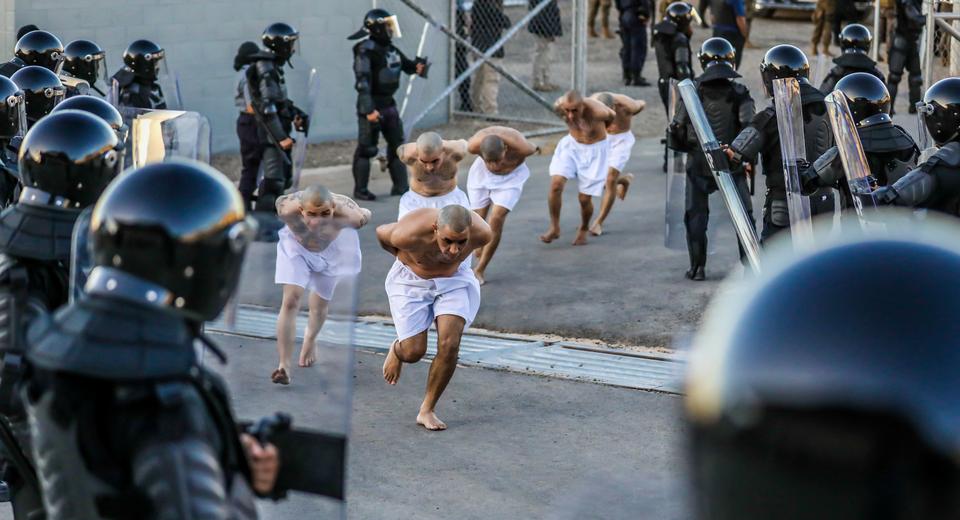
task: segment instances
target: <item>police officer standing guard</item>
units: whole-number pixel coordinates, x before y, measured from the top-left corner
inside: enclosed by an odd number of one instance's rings
[[[117,103],[121,106],[145,109],[167,109],[165,94],[158,83],[162,61],[165,57],[164,49],[152,41],[146,40],[136,40],[129,45],[123,54],[124,67],[114,74],[113,79],[117,82],[119,89]]]
[[[397,156],[397,149],[403,142],[404,132],[393,95],[400,86],[401,73],[414,74],[426,77],[428,69],[427,59],[420,57],[410,60],[391,42],[392,38],[401,36],[396,16],[383,9],[373,9],[366,14],[363,27],[347,39],[354,40],[363,39],[354,46],[354,70],[356,78],[358,127],[358,144],[353,159],[354,198],[360,200],[375,200],[376,196],[368,190],[370,171],[370,159],[377,155],[379,136],[382,133],[387,142],[387,163],[393,185],[390,195],[401,195],[408,190],[407,169]]]
[[[922,12],[921,0],[897,0],[896,7],[896,26],[894,32],[894,40],[889,53],[889,71],[887,87],[891,97],[891,106],[895,106],[898,89],[905,68],[909,71],[908,81],[910,101],[909,112],[916,113],[915,103],[921,99],[923,80],[919,52],[919,40],[925,24],[925,18]]]
[[[666,14],[662,21],[654,26],[654,47],[659,70],[658,88],[661,99],[668,112],[670,80],[675,79],[679,81],[692,77],[690,38],[692,34],[691,24],[693,16],[693,9],[691,5],[684,2],[674,2],[667,7]]]

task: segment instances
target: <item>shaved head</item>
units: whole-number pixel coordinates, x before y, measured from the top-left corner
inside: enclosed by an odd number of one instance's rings
[[[565,93],[564,97],[568,103],[578,103],[582,102],[583,98],[579,91],[575,90],[571,90]]]
[[[480,145],[480,155],[484,161],[496,162],[502,158],[506,150],[505,144],[500,136],[494,134],[490,134],[485,136]]]
[[[603,92],[595,95],[594,98],[605,105],[609,108],[614,109],[615,107],[615,102],[614,98],[612,94],[608,92]]]
[[[299,199],[302,205],[309,205],[315,207],[320,207],[332,203],[333,199],[332,193],[325,187],[321,185],[311,185],[300,192]]]
[[[440,135],[434,132],[427,132],[418,137],[416,144],[418,152],[425,155],[432,156],[439,154],[442,150],[443,146],[443,141]]]
[[[437,229],[447,228],[454,233],[461,233],[465,232],[469,229],[472,222],[472,211],[460,205],[450,205],[444,207],[439,211],[437,219]]]

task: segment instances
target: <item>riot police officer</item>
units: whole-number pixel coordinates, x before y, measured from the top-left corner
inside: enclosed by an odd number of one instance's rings
[[[54,34],[41,30],[35,30],[27,33],[19,39],[15,47],[15,59],[0,65],[0,74],[9,77],[24,66],[35,65],[47,68],[56,74],[60,72],[63,62],[63,56],[64,48],[60,40]]]
[[[703,72],[695,81],[705,113],[718,140],[724,143],[730,142],[755,116],[754,102],[747,87],[736,80],[741,77],[735,70],[736,50],[726,39],[714,37],[707,40],[702,45],[698,56]],[[709,195],[718,189],[709,165],[698,142],[695,132],[688,119],[685,107],[681,106],[670,127],[670,138],[672,147],[690,154],[686,172],[686,207],[684,216],[690,265],[690,270],[685,274],[688,279],[700,281],[705,279],[705,267],[707,256],[707,228],[709,221]],[[753,223],[752,203],[744,169],[742,165],[733,172],[738,190]],[[741,258],[745,255],[741,248]]]
[[[731,142],[727,152],[734,164],[745,162],[755,164],[761,159],[767,187],[765,198],[761,238],[767,240],[779,231],[789,228],[790,222],[786,194],[786,187],[776,112],[772,104],[756,115],[751,123]],[[794,46],[783,44],[769,49],[759,65],[766,95],[773,96],[773,79],[797,78],[800,84],[800,94],[804,120],[803,129],[807,157],[819,157],[832,145],[833,139],[824,102],[825,95],[809,83],[809,63],[802,51]],[[815,214],[832,208],[819,206],[812,201],[811,208]]]
[[[715,300],[691,351],[685,398],[695,520],[756,520],[776,518],[795,520],[955,518],[960,507],[960,433],[957,429],[960,358],[956,350],[957,321],[952,319],[960,302],[960,239],[953,228],[941,223],[911,223],[887,238],[850,239],[808,255],[782,254],[762,275]]]
[[[647,57],[647,23],[653,15],[653,2],[649,0],[616,0],[616,6],[619,13],[621,46],[620,53],[624,82],[625,86],[636,86],[645,87],[651,84],[643,77],[642,72]]]
[[[261,41],[266,49],[247,57],[251,64],[246,70],[247,85],[251,104],[258,122],[258,135],[264,146],[261,162],[263,175],[259,188],[255,210],[259,212],[275,212],[275,201],[292,182],[292,173],[290,151],[294,143],[290,135],[294,126],[304,130],[309,124],[307,113],[295,106],[288,96],[284,76],[283,66],[296,52],[299,34],[295,28],[285,23],[274,23],[266,28],[261,35]]]
[[[32,127],[37,121],[51,112],[55,106],[63,100],[65,95],[65,90],[58,76],[46,68],[34,65],[24,67],[15,73],[10,79],[25,93],[25,108],[28,127]]]
[[[72,228],[82,209],[94,203],[104,188],[122,170],[123,162],[116,135],[105,122],[93,115],[77,111],[64,111],[46,117],[35,125],[23,140],[19,156],[19,174],[24,186],[18,202],[0,214],[0,300],[5,302],[0,311],[4,328],[0,345],[3,367],[0,373],[0,427],[5,465],[3,479],[11,489],[15,518],[32,518],[43,511],[27,429],[27,420],[19,392],[25,372],[26,330],[29,324],[66,303],[68,298]]]
[[[925,162],[889,186],[879,188],[874,194],[879,203],[902,206],[927,208],[960,217],[960,78],[952,77],[937,82],[924,94],[921,117],[933,140],[940,149]]]
[[[32,371],[23,393],[30,418],[34,450],[44,462],[38,469],[47,513],[54,518],[256,518],[253,493],[271,495],[276,478],[278,454],[272,444],[261,447],[253,437],[238,432],[224,380],[199,362],[194,344],[214,345],[202,332],[202,323],[219,315],[237,285],[246,248],[254,233],[238,191],[224,175],[196,161],[172,161],[148,165],[125,174],[110,187],[92,213],[89,235],[95,265],[85,286],[85,295],[31,328],[28,361]],[[254,458],[248,453],[264,450]]]
[[[919,52],[919,40],[925,24],[925,18],[922,12],[922,0],[896,0],[896,23],[894,31],[894,40],[889,53],[889,75],[887,83],[887,88],[891,95],[891,105],[895,104],[899,86],[903,75],[904,67],[909,71],[908,82],[910,101],[909,113],[915,113],[914,103],[920,101],[923,82]]]
[[[373,9],[366,14],[362,28],[347,39],[354,40],[363,39],[353,47],[354,61],[354,70],[356,78],[358,127],[358,144],[353,158],[354,198],[360,200],[375,200],[376,196],[368,190],[370,170],[370,159],[378,154],[379,135],[382,134],[387,143],[387,164],[393,185],[390,195],[401,195],[408,190],[407,170],[395,151],[403,143],[404,131],[393,95],[399,87],[402,73],[426,76],[428,68],[426,59],[421,57],[410,60],[392,43],[392,38],[400,36],[397,17],[383,9]]]
[[[654,26],[653,39],[659,74],[658,85],[659,93],[664,106],[668,111],[670,79],[681,80],[691,78],[693,74],[691,62],[692,54],[690,47],[690,38],[692,34],[691,24],[693,17],[693,9],[691,5],[684,2],[674,2],[667,7],[666,14],[662,21]]]
[[[65,100],[57,105],[53,110],[52,113],[58,112],[64,110],[79,110],[93,114],[104,120],[114,131],[118,138],[120,148],[125,147],[129,132],[129,128],[124,122],[122,116],[119,111],[108,102],[100,98],[88,95],[78,95]]]
[[[68,43],[64,49],[64,63],[61,77],[65,76],[75,78],[86,83],[89,87],[105,98],[107,93],[101,90],[100,84],[106,77],[105,52],[96,43],[89,40],[79,39]],[[74,92],[68,87],[68,96],[82,94],[82,92]]]
[[[857,72],[845,77],[838,82],[835,90],[845,97],[856,125],[858,134],[872,175],[879,185],[884,186],[894,183],[909,172],[915,165],[920,152],[912,137],[902,128],[894,124],[890,116],[891,100],[884,83],[873,75],[863,72]],[[834,145],[808,167],[801,169],[800,176],[805,192],[811,192],[823,187],[835,187],[845,194],[848,206],[853,203],[846,182],[839,182],[845,177],[838,149]]]
[[[119,106],[146,109],[167,109],[167,103],[166,96],[170,93],[164,93],[158,82],[162,69],[162,65],[165,55],[164,49],[150,40],[141,39],[133,42],[127,47],[123,54],[124,67],[115,73],[112,78],[116,81],[119,89],[117,102]]]
[[[825,94],[832,92],[839,80],[850,74],[861,72],[872,74],[881,81],[885,80],[883,74],[878,70],[876,62],[868,56],[872,43],[872,35],[866,26],[859,24],[851,24],[844,27],[839,36],[841,50],[841,54],[833,60],[835,65],[829,72],[820,86],[820,90]]]
[[[16,172],[17,168],[17,153],[21,140],[27,129],[24,92],[9,78],[0,75],[0,132],[0,178],[0,208],[6,207],[13,202],[19,182]]]

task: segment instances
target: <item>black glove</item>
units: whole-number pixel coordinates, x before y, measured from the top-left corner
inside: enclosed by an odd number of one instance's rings
[[[899,195],[895,189],[891,186],[882,186],[873,191],[873,196],[877,203],[881,205],[892,205],[899,197]]]

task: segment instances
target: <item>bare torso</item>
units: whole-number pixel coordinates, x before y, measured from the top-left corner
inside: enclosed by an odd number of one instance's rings
[[[626,110],[622,106],[618,105],[615,107],[616,116],[613,122],[607,125],[606,129],[608,134],[618,134],[631,131],[632,121],[634,114]]]
[[[295,239],[306,249],[313,252],[320,252],[326,249],[339,235],[340,231],[346,227],[341,219],[335,218],[324,219],[312,229],[308,228],[300,212],[300,204],[297,193],[281,196],[277,202],[278,214],[285,223]],[[337,208],[334,214],[334,218],[349,210],[359,210],[359,206],[351,198],[338,194],[332,194]]]
[[[452,277],[458,270],[462,262],[467,259],[475,248],[465,249],[454,257],[448,258],[441,253],[431,228],[429,232],[417,237],[414,243],[407,249],[399,251],[397,256],[398,260],[406,266],[418,276],[425,279]]]
[[[461,264],[478,248],[484,246],[491,238],[490,228],[482,218],[471,212],[472,220],[469,238],[456,255],[446,256],[441,250],[433,227],[437,219],[438,209],[418,209],[408,214],[397,223],[380,227],[385,229],[390,228],[391,240],[397,259],[418,276],[425,279],[451,277],[461,268]]]
[[[459,161],[452,158],[448,155],[444,159],[442,163],[435,171],[428,173],[422,170],[424,169],[416,164],[410,166],[410,189],[419,194],[426,197],[432,197],[446,194],[454,190],[457,186],[457,174],[459,165]]]
[[[607,132],[605,122],[587,117],[579,117],[567,122],[569,133],[576,141],[582,144],[593,144],[602,141],[607,138]]]

